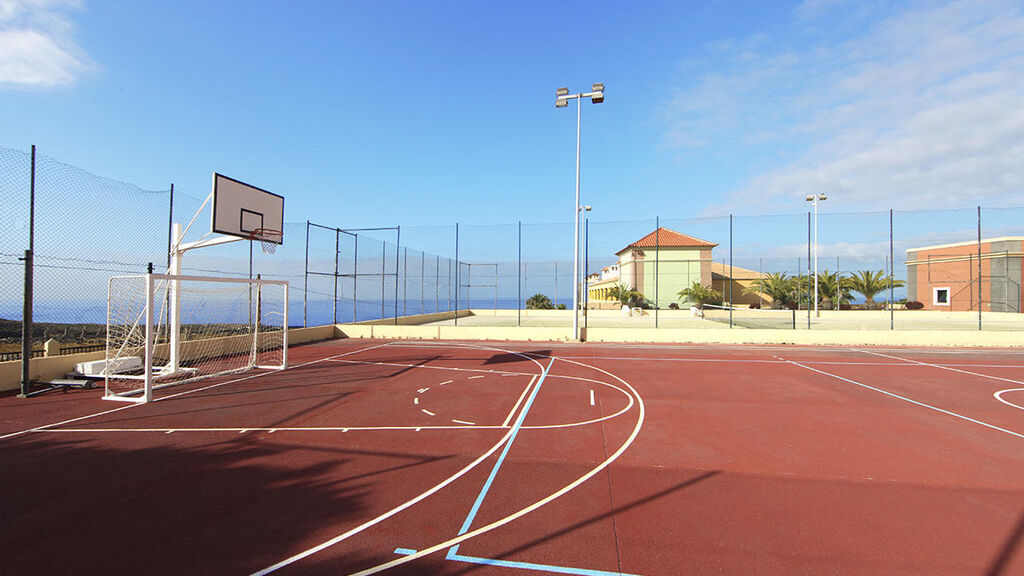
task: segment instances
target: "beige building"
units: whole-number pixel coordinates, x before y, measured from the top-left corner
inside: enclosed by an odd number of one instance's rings
[[[648,234],[617,252],[618,263],[587,277],[588,299],[593,302],[610,302],[615,300],[612,296],[613,288],[621,284],[639,292],[659,308],[668,308],[670,304],[679,302],[678,292],[689,287],[695,282],[719,290],[727,299],[730,280],[728,265],[724,267],[712,261],[712,251],[718,244],[662,227]],[[768,300],[758,295],[743,295],[742,290],[761,275],[756,272],[734,267],[732,279],[734,302],[740,304],[760,303]]]

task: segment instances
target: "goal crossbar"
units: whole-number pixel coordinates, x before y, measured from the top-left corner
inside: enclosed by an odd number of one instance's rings
[[[259,368],[280,370],[287,367],[288,329],[288,281],[150,273],[145,275],[111,277],[108,286],[107,339],[104,372],[106,383],[105,399],[144,402],[153,400],[153,391],[171,385]]]

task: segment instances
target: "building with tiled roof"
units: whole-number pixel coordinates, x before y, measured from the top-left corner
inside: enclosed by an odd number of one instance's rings
[[[679,303],[678,292],[697,282],[717,290],[727,299],[729,287],[732,286],[733,302],[737,304],[761,303],[766,300],[758,294],[743,294],[743,289],[760,277],[759,273],[734,267],[732,276],[727,268],[713,262],[712,251],[718,244],[666,228],[660,227],[625,247],[616,253],[618,274],[616,278],[588,278],[588,299],[592,301],[610,301],[617,285],[622,284],[641,293],[659,308],[668,308],[671,303]]]

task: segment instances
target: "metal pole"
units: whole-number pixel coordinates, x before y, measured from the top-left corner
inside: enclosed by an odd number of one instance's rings
[[[890,330],[894,330],[894,274],[894,269],[895,265],[894,260],[893,223],[893,209],[890,209],[889,236],[889,244],[890,252],[889,256],[890,272],[889,277],[890,299],[889,305],[890,311]]]
[[[395,271],[394,307],[394,322],[396,326],[398,323],[398,295],[399,257],[401,246],[401,231],[400,226],[396,226],[396,248]],[[382,278],[382,284],[383,282],[383,276]]]
[[[406,247],[403,252],[403,277],[402,281],[403,289],[403,316],[408,316],[407,307],[407,282],[408,278],[407,269],[407,264],[408,248]]]
[[[420,309],[420,313],[423,314],[424,313],[425,285],[425,253],[421,251],[421,290]]]
[[[586,218],[584,222],[584,272],[583,276],[584,280],[583,294],[584,322],[584,328],[588,328],[589,324],[588,320],[589,292],[586,280],[589,274],[589,218]]]
[[[358,277],[358,234],[354,234],[354,250],[353,273],[353,290],[352,294],[353,310],[353,323],[357,322],[357,299]]]
[[[522,293],[523,289],[522,278],[522,257],[521,220],[518,223],[518,256],[517,279],[517,326],[521,326],[521,315],[523,304]]]
[[[733,299],[733,280],[734,276],[733,263],[733,215],[730,213],[729,222],[729,260],[730,264],[729,285],[729,308],[730,328],[733,328],[733,310],[734,306]]]
[[[170,189],[168,228],[168,240],[167,263],[167,269],[170,269],[171,258],[170,254],[172,249],[172,238],[174,197],[174,184],[171,182]]]
[[[252,285],[251,282],[248,286],[248,299],[249,309],[248,311],[249,323],[250,328],[253,324],[252,291]],[[249,246],[249,265],[248,276],[249,280],[252,280],[253,259],[253,240],[250,238],[248,242]]]
[[[814,311],[816,317],[820,316],[818,305],[819,294],[818,277],[818,196],[815,194],[813,203],[814,213]]]
[[[554,264],[555,273],[554,274],[554,302],[557,309],[557,303],[558,286],[558,264],[557,259]]]
[[[656,215],[656,228],[655,232],[656,240],[656,247],[655,268],[654,273],[655,279],[655,303],[654,307],[655,311],[655,328],[658,328],[660,301],[659,297],[660,263],[660,217]]]
[[[382,241],[382,266],[380,275],[381,287],[381,313],[380,318],[383,319],[385,318],[386,305],[385,304],[386,284],[385,280],[386,276],[386,243]]]
[[[576,176],[574,218],[574,237],[573,260],[573,336],[574,340],[579,340],[578,293],[579,239],[580,171],[580,132],[582,101],[582,96],[577,96],[577,135],[576,158]]]
[[[309,239],[309,234],[310,224],[307,219],[306,227],[305,246],[304,269],[304,280],[303,303],[303,327],[308,327],[307,320],[308,283]],[[337,283],[337,277],[335,277],[333,282]]]
[[[808,215],[808,244],[807,242],[808,250],[808,271],[810,275],[811,259],[811,213],[809,210]],[[807,311],[807,328],[810,329],[811,327],[811,307],[810,302],[808,302]],[[808,285],[808,295],[810,300],[810,289]]]
[[[983,286],[982,263],[982,251],[981,247],[982,239],[981,205],[977,206],[977,245],[978,267],[978,301],[979,305],[978,310],[978,329],[982,331]]]
[[[169,225],[168,232],[168,237],[167,266],[166,270],[170,272],[171,262],[171,251],[173,247],[173,217],[174,195],[174,184],[171,182],[169,197],[169,216],[168,221]],[[166,311],[166,325],[170,326],[170,319],[171,313],[169,305]]]
[[[337,324],[338,285],[339,265],[340,241],[340,229],[335,228],[336,236],[336,241],[335,264],[333,282],[333,323]],[[308,251],[308,245],[307,247],[307,253]]]
[[[455,229],[455,281],[456,285],[455,298],[455,312],[454,325],[458,326],[458,309],[459,287],[459,224],[456,222]]]
[[[21,364],[22,372],[20,397],[28,397],[31,391],[31,350],[33,301],[34,245],[34,210],[35,188],[36,158],[36,146],[32,144],[31,151],[30,185],[29,249],[25,251],[24,256],[25,265],[23,303],[22,332],[22,349]]]
[[[497,311],[497,303],[498,281],[498,265],[496,262],[494,265],[495,278],[494,281],[494,310]]]
[[[439,312],[439,255],[435,255],[435,306],[434,313]]]

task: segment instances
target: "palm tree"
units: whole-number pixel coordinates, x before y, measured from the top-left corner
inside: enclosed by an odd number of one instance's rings
[[[865,308],[872,309],[875,307],[874,296],[880,292],[889,288],[890,284],[894,287],[900,287],[904,286],[904,281],[887,276],[882,270],[873,271],[869,270],[860,270],[850,278],[850,289],[861,294],[865,297]]]
[[[644,299],[644,296],[640,293],[624,284],[619,284],[609,289],[610,297],[617,300],[623,305],[633,307],[640,306]]]
[[[760,293],[772,299],[772,308],[780,309],[788,302],[793,301],[798,287],[798,279],[790,276],[784,272],[779,273],[768,273],[751,283],[751,285],[745,288],[743,294],[755,294]]]
[[[704,304],[718,303],[722,303],[722,294],[714,289],[703,285],[698,281],[694,281],[691,286],[678,292],[678,296],[680,300],[694,302],[697,308],[702,308]]]
[[[818,273],[818,293],[821,305],[826,308],[837,306],[849,300],[849,290],[851,289],[850,278],[839,272],[831,272],[827,269]]]
[[[526,309],[555,309],[549,297],[540,293],[537,293],[529,298],[526,302]]]

